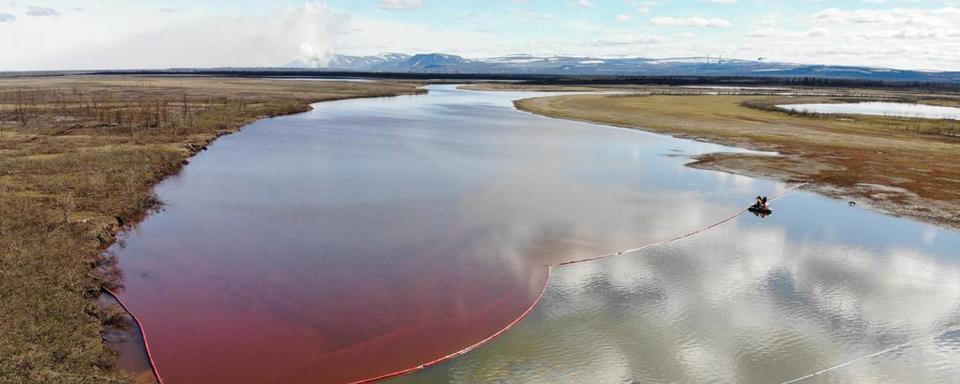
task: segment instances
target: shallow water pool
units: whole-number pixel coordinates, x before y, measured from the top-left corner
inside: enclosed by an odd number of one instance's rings
[[[780,108],[801,112],[835,114],[856,114],[890,116],[916,118],[960,120],[960,108],[910,103],[872,102],[861,102],[859,103],[829,103],[807,104],[790,104],[776,105]]]

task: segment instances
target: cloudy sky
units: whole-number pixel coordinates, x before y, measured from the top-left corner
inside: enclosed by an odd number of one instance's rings
[[[446,52],[472,58],[514,54],[666,57],[715,56],[807,63],[845,64],[933,70],[960,70],[960,0],[514,0],[328,0],[324,1],[118,0],[0,0],[0,70],[203,67],[224,66],[276,66],[300,59],[323,57],[331,53],[354,54]]]

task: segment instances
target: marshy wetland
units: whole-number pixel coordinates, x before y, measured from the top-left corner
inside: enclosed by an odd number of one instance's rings
[[[652,382],[787,382],[834,366],[811,381],[903,381],[948,382],[959,373],[960,233],[954,231],[957,170],[902,166],[912,155],[943,163],[956,160],[958,143],[936,131],[950,126],[877,118],[853,122],[794,115],[765,109],[784,97],[762,97],[763,105],[745,106],[758,95],[559,95],[530,92],[476,92],[435,84],[422,93],[413,83],[342,83],[252,80],[203,80],[209,89],[231,89],[220,95],[145,104],[139,119],[153,120],[170,132],[191,113],[231,113],[260,105],[228,123],[166,139],[149,135],[151,122],[113,126],[17,127],[17,107],[7,108],[3,139],[5,211],[45,218],[32,228],[4,213],[4,248],[20,250],[2,261],[35,272],[4,283],[25,305],[48,300],[29,292],[51,262],[78,249],[81,256],[63,260],[72,274],[44,292],[58,300],[43,315],[85,328],[83,333],[42,337],[86,343],[92,351],[87,360],[55,358],[69,348],[30,346],[40,335],[2,345],[17,360],[5,363],[24,377],[66,381],[58,372],[79,370],[59,364],[87,365],[85,376],[138,380],[109,369],[113,358],[97,333],[122,313],[93,311],[85,317],[54,316],[56,311],[83,309],[102,285],[114,288],[142,322],[163,382],[346,382],[382,377],[436,360],[436,365],[396,379],[400,382],[581,382],[585,380]],[[775,201],[773,216],[762,218],[741,214],[719,226],[712,226],[744,208],[756,194],[777,195],[799,182],[812,183]],[[100,151],[130,173],[114,182],[79,166]],[[585,263],[550,267],[648,244],[706,228],[710,229],[676,242]],[[159,80],[152,86],[175,95],[188,92],[187,80]],[[20,230],[44,239],[44,227],[56,237],[36,244],[8,235]],[[913,203],[929,209],[942,206],[939,216],[897,212]],[[103,226],[120,229],[119,242],[96,239]],[[256,121],[236,133],[211,140],[257,118],[295,111],[302,113]],[[44,252],[56,242],[60,253],[32,262],[25,255]],[[327,102],[304,107],[309,101],[367,96],[396,96]],[[678,138],[611,126],[637,127],[701,140]],[[41,370],[23,363],[36,356],[50,356]],[[82,119],[116,121],[114,110]],[[872,205],[881,211],[907,215],[924,221],[887,216],[864,207]],[[291,109],[270,108],[270,98],[287,100]],[[854,199],[857,207],[814,192]],[[850,193],[854,186],[870,185],[872,193]],[[61,178],[91,181],[79,189]],[[561,120],[518,111],[534,113],[596,122]],[[274,95],[256,95],[265,87],[276,87]],[[226,96],[246,88],[242,100]],[[101,245],[113,256],[98,259]],[[117,131],[101,139],[98,129]],[[146,208],[159,209],[139,221]],[[880,157],[901,166],[882,166]]]

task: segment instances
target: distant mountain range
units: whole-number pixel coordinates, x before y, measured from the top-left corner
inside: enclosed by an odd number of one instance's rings
[[[384,72],[399,73],[478,74],[511,74],[637,76],[741,76],[847,78],[892,81],[911,81],[960,83],[960,72],[939,72],[848,66],[799,64],[749,60],[696,57],[661,59],[639,58],[596,58],[590,57],[517,55],[480,59],[467,59],[454,55],[438,53],[409,55],[397,53],[389,53],[372,56],[333,55],[325,64],[318,66],[316,61],[312,62],[297,61],[287,64],[285,68],[315,68],[328,71]]]

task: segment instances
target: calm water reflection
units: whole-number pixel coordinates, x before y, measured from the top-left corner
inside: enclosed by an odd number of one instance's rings
[[[804,112],[838,114],[857,114],[891,116],[922,118],[960,120],[960,108],[910,103],[872,102],[860,102],[858,103],[831,103],[809,104],[792,104],[778,105],[777,107]]]
[[[401,379],[396,382],[521,383],[596,382],[731,383],[781,383],[946,329],[960,326],[960,237],[957,233],[882,216],[807,194],[794,194],[775,203],[775,214],[767,219],[745,216],[701,235],[662,247],[595,262],[556,268],[543,301],[531,316],[499,339],[463,357]],[[954,383],[960,375],[960,332],[951,332],[811,378],[804,382],[921,383]]]
[[[141,320],[166,383],[339,382],[367,378],[416,365],[467,347],[501,329],[531,305],[546,281],[546,265],[648,243],[709,224],[739,209],[757,193],[776,193],[783,185],[684,167],[685,156],[729,148],[614,128],[542,118],[513,110],[511,100],[531,95],[458,91],[449,86],[435,86],[429,95],[321,103],[310,113],[262,121],[218,141],[156,190],[167,205],[165,211],[149,218],[117,248],[125,275],[124,298]],[[651,371],[667,380],[706,377],[766,378],[777,373],[775,368],[742,368],[754,364],[783,364],[791,374],[835,359],[830,350],[852,353],[935,328],[934,306],[954,306],[957,283],[950,249],[957,249],[956,234],[929,230],[930,246],[913,246],[915,224],[869,215],[856,209],[824,210],[825,200],[809,197],[811,206],[791,212],[785,206],[767,221],[730,224],[710,236],[652,251],[655,256],[628,257],[558,269],[543,306],[502,340],[410,380],[430,379],[540,381],[621,373],[623,379]],[[881,312],[900,297],[914,301],[900,328],[873,317],[847,326],[859,311]],[[841,260],[882,274],[860,273],[853,281]],[[912,256],[901,263],[883,264],[896,248]],[[926,285],[914,286],[913,271],[927,271]],[[821,330],[834,322],[837,329],[862,329],[861,334]],[[521,364],[504,366],[483,356],[492,356]],[[796,331],[786,339],[774,323]],[[758,237],[758,241],[734,242],[740,236]],[[783,345],[803,345],[805,355]],[[783,363],[808,358],[810,364]],[[799,316],[810,323],[788,323]]]

